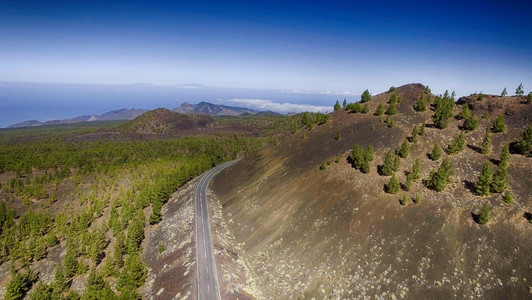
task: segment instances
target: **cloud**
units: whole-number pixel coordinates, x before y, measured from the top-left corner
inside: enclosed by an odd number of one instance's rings
[[[5,88],[11,87],[10,86],[10,85],[2,83],[0,83],[0,87]]]
[[[323,112],[321,113],[329,112],[333,109],[328,106],[318,106],[305,104],[283,103],[277,103],[270,100],[260,99],[239,99],[233,99],[229,100],[232,104],[246,107],[261,111],[271,111],[284,114],[289,113],[312,112]]]
[[[358,96],[362,94],[360,93],[346,91],[342,92],[343,91],[322,91],[302,90],[282,90],[281,93],[298,94],[302,94],[323,95],[327,95],[348,96]]]

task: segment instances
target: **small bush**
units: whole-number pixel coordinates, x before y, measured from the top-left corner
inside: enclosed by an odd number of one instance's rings
[[[488,154],[491,152],[492,142],[492,134],[490,130],[488,129],[486,129],[482,144],[481,151],[482,154]]]
[[[415,102],[413,107],[415,111],[420,112],[426,111],[427,107],[427,102],[425,99],[424,94],[421,94],[418,100]]]
[[[419,133],[418,132],[418,127],[415,125],[412,130],[411,135],[409,139],[409,141],[413,143],[417,143]]]
[[[510,192],[508,192],[503,198],[504,202],[510,204],[512,204],[514,202],[514,198],[512,193]]]
[[[402,144],[400,150],[399,148],[398,154],[401,158],[405,158],[408,157],[409,151],[409,145],[407,141],[405,140]]]
[[[339,140],[338,141],[342,139],[341,134],[338,130],[336,137],[335,136],[335,140]]]
[[[387,116],[385,120],[385,122],[389,128],[393,128],[394,124],[394,123],[391,118],[390,116]]]
[[[456,117],[456,118],[460,120],[468,118],[471,114],[471,113],[467,104],[464,104],[461,111]]]
[[[527,94],[527,99],[526,103],[528,104],[532,104],[532,92],[529,92],[528,96]]]
[[[398,169],[400,165],[400,160],[398,156],[391,150],[389,150],[386,155],[382,169],[382,174],[386,176],[388,176],[394,174]]]
[[[425,134],[425,124],[422,124],[420,128],[419,133],[420,136],[424,136]]]
[[[518,153],[522,154],[526,156],[532,156],[532,126],[529,126],[522,134],[519,140],[515,143],[515,147]]]
[[[501,115],[497,117],[492,126],[492,132],[497,133],[501,133],[505,131],[506,127],[504,119],[505,118]]]
[[[441,146],[440,148],[439,144],[435,144],[433,147],[433,148],[430,155],[431,160],[435,161],[439,160],[442,156],[443,152]]]
[[[400,198],[400,203],[402,206],[406,206],[408,201],[408,197],[405,193],[401,199]]]
[[[392,86],[391,86],[388,92],[390,92],[391,93],[396,91],[398,89],[396,87]]]
[[[461,152],[465,147],[465,137],[463,133],[458,134],[460,135],[455,136],[447,148],[447,153],[449,154],[453,154]]]
[[[382,104],[380,102],[374,114],[375,116],[379,116],[383,114],[384,112],[384,108]]]
[[[395,176],[395,174],[393,174],[389,182],[385,187],[386,192],[392,194],[396,194],[399,190],[400,186],[398,181]]]
[[[327,164],[324,160],[324,162],[322,162],[320,166],[320,170],[326,170],[327,166]]]
[[[421,203],[421,199],[420,195],[416,195],[413,201],[415,204],[419,204]]]
[[[341,106],[338,100],[337,100],[334,106],[334,111],[338,111],[341,110]]]
[[[462,126],[464,130],[469,131],[473,131],[477,129],[478,127],[478,119],[474,117],[475,116],[471,114],[471,115],[467,117],[464,121],[463,126]]]
[[[478,180],[475,186],[477,195],[485,196],[490,195],[490,188],[492,183],[493,177],[493,171],[491,167],[491,163],[487,160],[484,164],[479,176]]]
[[[445,158],[437,171],[432,171],[428,180],[427,185],[430,188],[436,191],[440,192],[444,190],[447,184],[451,182],[451,177],[454,173],[452,164],[448,158]]]
[[[392,116],[390,115],[395,115],[397,112],[397,108],[396,110],[395,104],[390,104],[387,109],[386,112],[387,115]]]
[[[490,207],[489,203],[486,202],[484,205],[478,218],[478,223],[483,225],[488,223],[491,217],[490,216],[491,207]]]
[[[365,114],[369,113],[369,105],[366,103],[362,108],[361,113]]]

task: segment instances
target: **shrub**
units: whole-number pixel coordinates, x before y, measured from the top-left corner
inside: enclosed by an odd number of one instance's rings
[[[398,169],[400,165],[400,160],[398,156],[391,150],[389,150],[386,155],[382,169],[382,174],[386,176],[388,176],[394,174]]]
[[[365,114],[369,113],[369,105],[366,103],[362,108],[361,113]]]
[[[529,104],[532,104],[532,92],[528,92],[530,93],[527,95],[527,102],[525,103]]]
[[[509,192],[503,197],[503,201],[506,203],[511,204],[514,202],[514,198],[512,193],[510,192]]]
[[[524,95],[524,91],[522,83],[517,87],[515,94],[519,96],[520,96]]]
[[[415,125],[412,130],[411,137],[410,136],[409,141],[413,143],[417,143],[417,138],[419,134],[418,131],[418,127]]]
[[[419,179],[421,178],[421,174],[420,169],[421,169],[420,160],[421,159],[417,158],[414,163],[412,170],[412,171],[408,174],[412,176],[412,178],[414,181]]]
[[[383,114],[384,112],[384,108],[382,104],[380,102],[374,114],[375,116],[379,116]]]
[[[491,167],[491,163],[487,161],[484,164],[479,176],[478,180],[475,186],[477,195],[485,196],[490,195],[490,188],[493,178],[493,171]]]
[[[435,111],[432,119],[436,127],[442,129],[447,127],[453,115],[454,108],[455,106],[455,102],[453,98],[449,96],[447,90],[443,98],[437,97],[435,101]]]
[[[89,275],[86,291],[82,298],[83,300],[96,299],[116,299],[116,295],[113,292],[109,284],[103,278],[100,274],[93,270]]]
[[[35,286],[35,287],[33,292],[32,292],[30,296],[30,300],[50,300],[54,299],[53,296],[53,288],[47,284],[46,284],[41,281]]]
[[[500,161],[498,166],[500,167],[498,168],[502,168],[506,169],[510,158],[509,145],[507,144],[505,144],[502,149],[501,152]]]
[[[491,152],[492,142],[492,134],[490,130],[488,129],[486,129],[485,134],[483,138],[482,146],[481,149],[481,153],[486,154],[490,153]]]
[[[4,300],[14,300],[23,299],[26,294],[31,288],[32,284],[36,281],[37,278],[33,272],[29,269],[23,274],[19,272],[12,274],[12,277],[6,288],[4,296]]]
[[[461,152],[465,147],[465,137],[463,133],[458,134],[460,135],[455,136],[447,148],[447,153],[449,154],[453,154]]]
[[[394,92],[398,89],[396,87],[392,86],[391,86],[388,92],[391,92],[389,93]]]
[[[439,160],[442,156],[443,150],[442,152],[442,148],[438,145],[440,144],[435,144],[433,147],[433,148],[430,155],[431,160],[435,161]]]
[[[425,134],[425,124],[422,124],[420,128],[419,133],[420,136],[424,136]]]
[[[326,170],[327,166],[326,162],[324,162],[326,161],[322,162],[320,166],[320,170]]]
[[[463,129],[467,131],[473,131],[477,129],[478,127],[478,119],[474,117],[475,116],[471,114],[470,116],[465,119],[463,125]]]
[[[357,144],[355,144],[352,151],[350,156],[349,159],[352,165],[355,169],[359,169],[362,173],[367,173],[370,171],[370,167],[369,162],[373,160],[373,151],[371,146],[366,149]]]
[[[500,193],[504,192],[507,188],[509,183],[508,184],[507,173],[507,169],[504,167],[499,167],[498,169],[493,176],[492,182],[491,185],[491,191],[495,193]]]
[[[394,124],[394,123],[391,118],[390,116],[387,116],[385,120],[385,122],[389,128],[393,128]]]
[[[364,103],[368,102],[372,100],[372,97],[369,91],[368,90],[367,88],[362,94],[361,97],[361,102]]]
[[[340,131],[338,131],[336,136],[335,139],[335,140],[339,140],[338,141],[342,139]]]
[[[341,110],[341,106],[338,100],[337,100],[335,104],[334,105],[334,111],[338,111]]]
[[[347,109],[348,109],[350,113],[358,113],[362,111],[362,107],[360,103],[358,102],[354,103],[351,103],[347,105]]]
[[[386,112],[387,115],[392,116],[390,115],[395,115],[397,112],[395,105],[396,104],[390,104],[387,109]]]
[[[398,181],[395,176],[395,174],[393,174],[389,182],[385,187],[386,192],[392,194],[396,194],[399,190],[400,186]]]
[[[489,204],[489,203],[486,202],[484,205],[478,218],[478,223],[483,225],[488,223],[490,219],[490,212],[491,208]]]
[[[502,97],[507,96],[507,88],[505,87],[501,94],[501,96],[504,96]]]
[[[416,195],[413,201],[415,204],[420,204],[421,202],[421,197],[418,195]]]
[[[344,106],[344,109],[347,105],[347,100],[344,98],[342,105],[343,108]]]
[[[405,140],[402,144],[398,152],[398,154],[401,158],[405,158],[408,157],[409,151],[409,145],[407,141]]]
[[[448,158],[445,158],[437,171],[432,171],[430,175],[429,179],[427,183],[428,187],[434,190],[439,192],[444,190],[447,184],[451,181],[450,177],[454,174],[453,166]]]
[[[529,126],[522,134],[519,140],[516,142],[515,147],[518,153],[522,154],[526,156],[532,156],[532,126]]]
[[[467,104],[466,104],[462,106],[462,108],[461,112],[457,115],[457,119],[459,119],[459,120],[468,118],[471,114],[471,113]]]
[[[413,107],[415,111],[421,112],[426,111],[427,107],[427,102],[424,97],[424,94],[422,93],[417,101],[415,102]]]
[[[505,131],[506,127],[503,116],[501,115],[499,115],[494,122],[492,126],[492,132],[496,133],[500,133]]]
[[[405,193],[401,199],[400,198],[400,203],[402,206],[406,206],[408,201],[408,197]]]

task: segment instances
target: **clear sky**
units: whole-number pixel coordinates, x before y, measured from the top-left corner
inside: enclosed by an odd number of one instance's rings
[[[531,1],[423,1],[417,2],[395,1],[132,1],[0,1],[0,82],[33,82],[111,84],[145,83],[163,85],[202,84],[215,87],[354,92],[359,93],[368,87],[374,93],[385,91],[389,86],[415,82],[427,83],[436,94],[448,89],[463,95],[479,91],[499,94],[505,86],[511,92],[522,82],[527,93],[532,87],[532,23],[529,16],[532,6]]]

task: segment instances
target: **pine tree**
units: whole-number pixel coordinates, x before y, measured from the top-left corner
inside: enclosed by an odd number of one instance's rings
[[[428,187],[434,190],[439,192],[444,190],[447,184],[451,181],[450,177],[454,174],[454,172],[452,164],[448,158],[445,158],[437,171],[432,171],[430,175],[429,179],[427,183]]]
[[[507,96],[507,91],[506,87],[505,87],[501,94],[501,96],[504,96],[502,97]]]
[[[526,156],[532,156],[532,126],[529,126],[522,134],[520,138],[516,143],[516,150],[520,153]]]
[[[361,97],[361,102],[364,103],[371,101],[372,99],[370,92],[369,92],[367,88],[362,94]]]
[[[400,203],[402,206],[406,206],[408,201],[408,196],[405,194],[404,194],[400,201]]]
[[[530,93],[527,95],[527,102],[525,103],[529,104],[532,104],[532,92],[528,92]]]
[[[490,187],[492,183],[493,177],[493,171],[491,167],[491,163],[487,161],[484,164],[479,176],[479,178],[476,184],[476,190],[477,194],[482,196],[486,196],[490,195]]]
[[[448,154],[453,154],[461,152],[465,147],[465,137],[462,132],[459,135],[455,136],[451,142],[448,146],[447,151]]]
[[[492,127],[492,131],[495,133],[500,133],[505,131],[506,127],[503,116],[501,115],[499,116],[498,116],[494,122]]]
[[[398,89],[396,87],[392,86],[390,87],[388,92],[390,92],[391,93],[396,91]]]
[[[425,124],[423,123],[420,128],[419,133],[420,136],[424,136],[425,134]]]
[[[514,202],[514,198],[512,193],[510,192],[508,192],[503,198],[504,202],[509,203],[507,204],[512,204]]]
[[[501,193],[505,191],[507,189],[508,185],[507,172],[506,168],[500,167],[499,168],[495,173],[492,180],[491,187],[491,191],[495,193]]]
[[[464,121],[463,125],[463,129],[467,131],[473,131],[477,129],[478,127],[478,119],[472,114],[470,114]]]
[[[487,154],[491,152],[492,142],[492,134],[490,130],[488,129],[486,129],[482,144],[481,152],[484,154]]]
[[[417,179],[421,178],[421,167],[420,160],[421,159],[417,158],[414,163],[412,170],[409,174],[410,175],[411,175],[413,180],[419,180]]]
[[[399,157],[391,150],[389,150],[386,155],[382,169],[382,174],[386,176],[392,175],[394,173],[398,170],[400,162]]]
[[[337,100],[334,106],[334,111],[338,111],[342,109],[341,108],[339,101]]]
[[[415,204],[420,204],[421,202],[421,197],[418,195],[416,195],[413,201],[414,201]]]
[[[345,108],[347,105],[347,100],[344,98],[342,106],[343,107]]]
[[[340,131],[338,131],[336,136],[335,139],[335,140],[339,140],[338,141],[342,139]]]
[[[491,208],[488,202],[487,201],[484,205],[482,210],[478,218],[478,222],[483,225],[488,223],[490,219],[490,212]]]
[[[414,108],[415,111],[421,112],[426,111],[427,107],[427,103],[424,97],[424,94],[422,93],[419,98],[415,103],[413,108]]]
[[[498,168],[502,168],[506,169],[510,158],[509,145],[507,144],[505,144],[502,149],[501,152],[500,161],[498,166],[500,167]]]
[[[382,104],[380,102],[374,114],[375,116],[379,116],[383,114],[384,113],[384,109]]]
[[[522,96],[524,93],[524,91],[522,83],[521,83],[516,90],[516,92],[515,92],[517,96]]]
[[[392,116],[390,115],[395,115],[397,112],[395,105],[396,104],[390,104],[387,109],[386,112],[387,115]]]
[[[440,148],[439,144],[435,144],[431,152],[430,157],[433,161],[436,161],[440,159],[442,155],[443,152],[441,146]]]
[[[417,138],[419,134],[418,131],[418,127],[415,125],[412,130],[411,137],[410,136],[410,141],[413,143],[417,143]]]
[[[366,103],[362,108],[361,113],[365,114],[369,113],[369,105]]]
[[[462,108],[461,112],[457,115],[457,119],[459,119],[459,120],[468,118],[471,114],[471,113],[467,104],[466,104],[462,106]]]
[[[389,182],[386,186],[386,192],[392,194],[396,194],[399,190],[400,186],[398,181],[395,176],[395,174],[393,174]]]
[[[398,154],[401,158],[405,158],[408,157],[409,151],[409,145],[407,141],[405,140],[402,144],[400,150],[399,148]]]

